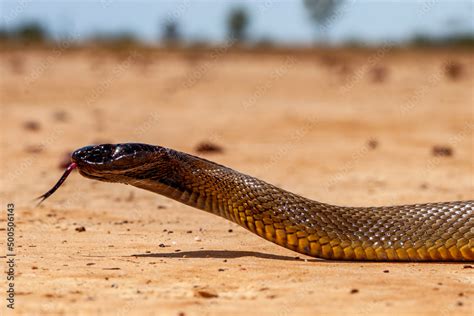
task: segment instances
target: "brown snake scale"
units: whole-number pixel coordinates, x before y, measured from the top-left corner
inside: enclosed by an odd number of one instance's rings
[[[103,181],[125,183],[163,195],[189,205],[223,217],[240,225],[265,239],[300,253],[324,259],[393,261],[474,261],[474,201],[463,201],[379,207],[344,207],[326,204],[311,200],[276,187],[263,181],[201,158],[162,147],[142,144],[105,145],[85,147],[74,152],[72,159],[83,176]]]

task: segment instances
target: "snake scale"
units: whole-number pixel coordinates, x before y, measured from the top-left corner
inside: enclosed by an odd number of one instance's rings
[[[40,198],[45,199],[55,192],[73,169],[77,168],[83,176],[100,181],[124,183],[160,194],[188,205],[223,217],[240,225],[263,238],[279,245],[303,254],[319,258],[341,260],[394,261],[474,261],[474,200],[464,201],[377,207],[349,207],[337,206],[314,201],[284,190],[260,180],[207,160],[160,146],[132,143],[120,144],[107,144],[83,147],[72,154],[72,162],[56,185]]]

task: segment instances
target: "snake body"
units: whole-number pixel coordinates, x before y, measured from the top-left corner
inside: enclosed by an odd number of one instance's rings
[[[379,207],[348,207],[331,205],[311,200],[213,162],[181,152],[158,146],[128,143],[115,145],[109,144],[84,147],[73,153],[72,160],[83,176],[102,181],[125,183],[160,194],[188,205],[220,216],[236,223],[263,238],[284,247],[306,255],[324,259],[386,261],[474,261],[474,200],[463,201]]]

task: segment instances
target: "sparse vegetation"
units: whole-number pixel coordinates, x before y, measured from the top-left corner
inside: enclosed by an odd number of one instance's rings
[[[419,34],[414,36],[409,42],[410,46],[427,47],[470,47],[474,47],[474,33],[468,33],[464,34],[452,34],[447,36],[437,37]]]
[[[123,31],[125,32],[121,32],[113,34],[98,34],[93,37],[89,42],[95,45],[107,47],[115,49],[127,49],[127,48],[140,46],[141,43],[139,41],[133,33]]]
[[[3,43],[8,43],[8,42],[17,44],[19,43],[23,45],[39,44],[43,44],[49,40],[49,36],[46,30],[40,23],[36,22],[26,22],[21,24],[20,24],[13,28],[7,29],[0,29],[0,41]]]
[[[179,43],[181,39],[181,35],[179,31],[179,27],[177,23],[172,21],[167,21],[163,26],[163,31],[162,38],[163,42],[167,45],[175,45]]]
[[[229,15],[227,25],[228,23],[228,27],[229,37],[238,41],[241,42],[245,40],[247,36],[246,32],[249,24],[249,17],[247,11],[243,8],[236,8],[232,9]]]
[[[312,21],[316,27],[318,34],[323,41],[327,41],[327,35],[328,31],[331,26],[332,22],[336,16],[337,12],[337,8],[343,3],[343,0],[304,0],[304,4],[306,9],[307,10]]]
[[[42,25],[36,22],[29,22],[19,26],[13,33],[15,39],[25,43],[41,43],[46,41],[48,36],[46,31]]]
[[[5,29],[0,29],[0,41],[3,42],[8,40],[10,36],[10,32],[9,32]]]

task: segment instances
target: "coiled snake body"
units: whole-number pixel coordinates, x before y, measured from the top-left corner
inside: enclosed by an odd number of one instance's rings
[[[474,261],[474,201],[464,201],[380,207],[344,207],[331,205],[311,200],[276,187],[263,181],[201,158],[162,147],[143,144],[126,143],[122,144],[107,144],[82,148],[72,153],[72,163],[58,183],[41,198],[46,199],[60,186],[72,169],[77,168],[83,176],[101,181],[125,183],[160,194],[205,211],[218,215],[236,223],[265,239],[300,253],[324,259],[395,261]]]

